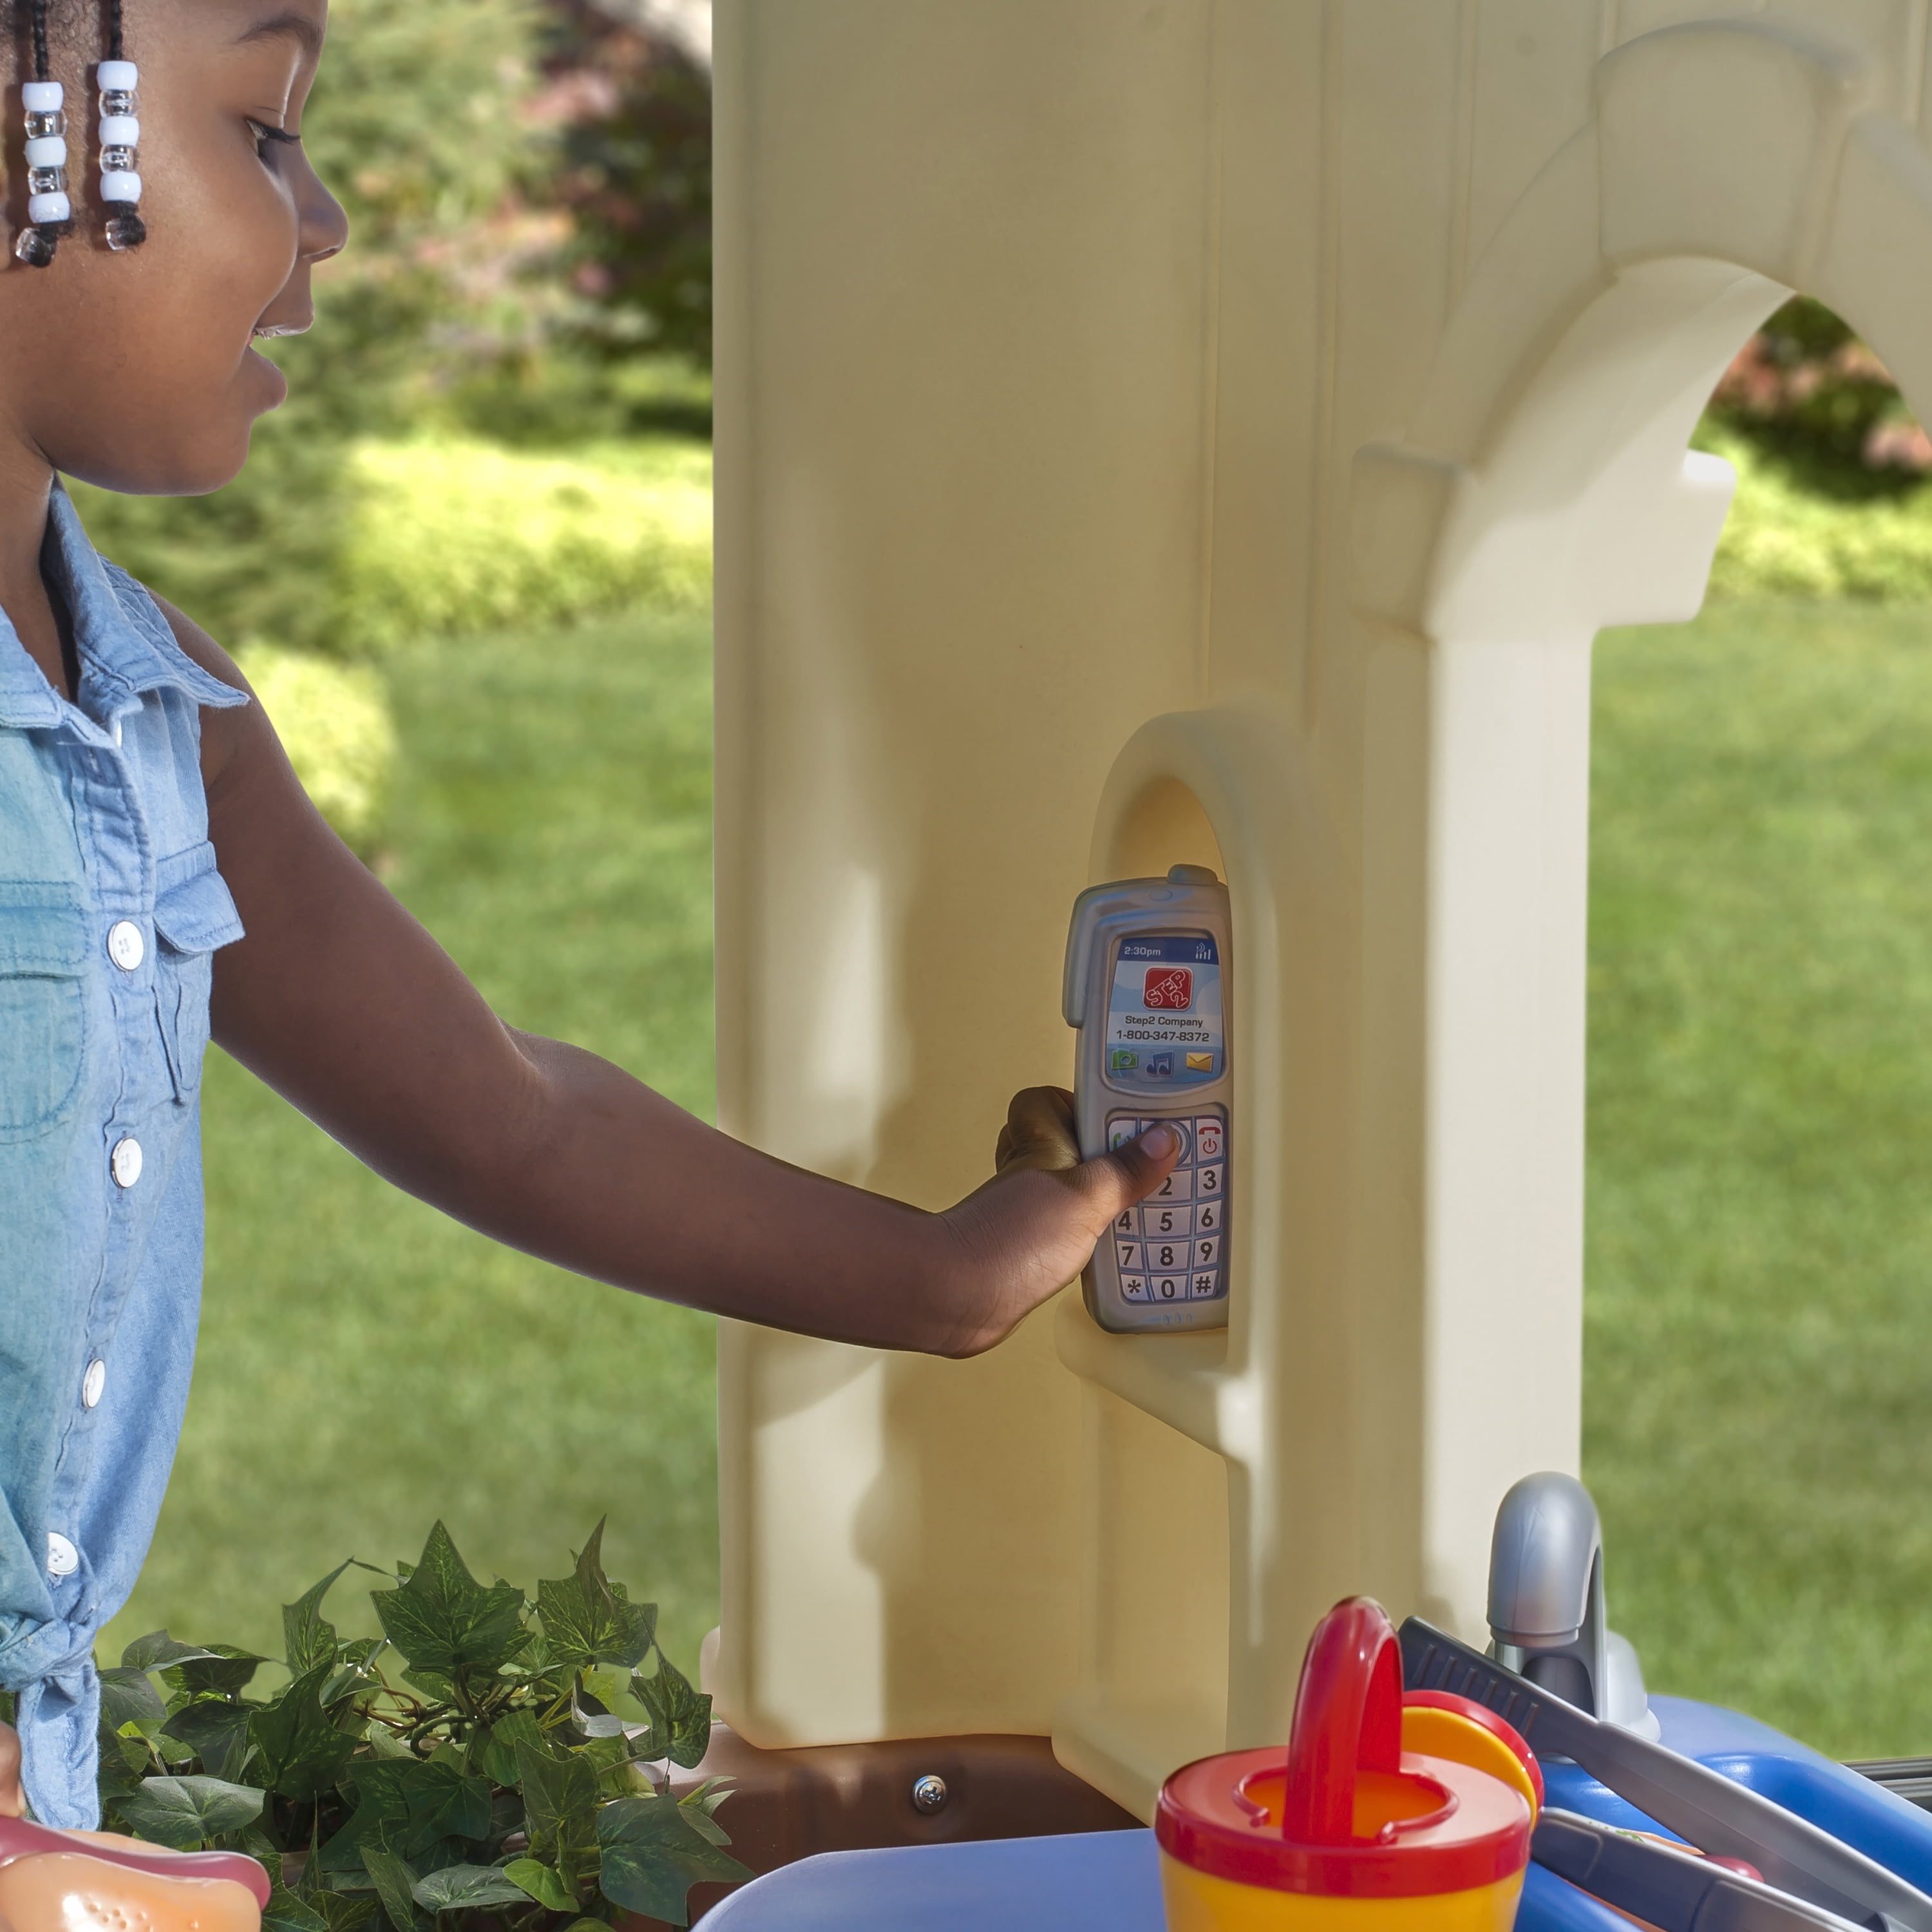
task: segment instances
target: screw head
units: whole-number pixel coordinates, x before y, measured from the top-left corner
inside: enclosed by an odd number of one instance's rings
[[[928,1773],[916,1779],[911,1789],[911,1800],[915,1808],[923,1814],[933,1814],[942,1810],[948,1802],[949,1793],[944,1780],[937,1774]]]

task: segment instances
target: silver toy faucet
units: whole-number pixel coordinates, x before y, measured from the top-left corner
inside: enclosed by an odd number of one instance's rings
[[[1488,1612],[1495,1658],[1564,1701],[1613,1723],[1654,1735],[1636,1652],[1628,1642],[1608,1630],[1605,1617],[1601,1528],[1594,1501],[1580,1480],[1557,1472],[1543,1472],[1522,1478],[1510,1489],[1498,1509],[1492,1538]]]

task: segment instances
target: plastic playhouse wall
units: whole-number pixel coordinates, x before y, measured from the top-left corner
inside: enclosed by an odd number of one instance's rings
[[[1163,1773],[1196,1755],[1283,1738],[1306,1633],[1338,1595],[1360,1589],[1480,1639],[1490,1522],[1514,1478],[1578,1459],[1590,650],[1601,625],[1685,619],[1697,608],[1731,478],[1685,441],[1726,361],[1790,290],[1814,292],[1855,324],[1914,394],[1932,398],[1932,161],[1926,152],[1927,0],[724,0],[717,30],[718,1022],[722,1120],[778,1156],[938,1208],[982,1180],[1010,1092],[1070,1076],[1058,995],[1068,910],[1085,884],[1197,861],[1230,880],[1235,932],[1230,1326],[1224,1335],[1108,1336],[1069,1293],[987,1357],[955,1364],[726,1326],[720,1348],[724,1615],[706,1671],[723,1717],[765,1746],[973,1732],[1050,1732],[1060,1760],[1144,1816]]]

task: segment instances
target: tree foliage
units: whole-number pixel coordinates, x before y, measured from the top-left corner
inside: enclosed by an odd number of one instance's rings
[[[1932,464],[1932,446],[1882,362],[1840,316],[1813,298],[1797,297],[1782,305],[1734,359],[1713,394],[1707,416],[1715,426],[1746,438],[1784,467],[1801,488],[1831,497],[1870,498],[1911,488]]]
[[[592,304],[587,333],[608,350],[620,352],[641,345],[685,356],[708,369],[712,356],[712,222],[710,76],[675,49],[613,20],[584,0],[554,0],[545,38],[546,63],[554,74],[578,77],[577,106],[562,128],[560,167],[551,179],[550,194],[572,218],[566,257],[576,290]]]

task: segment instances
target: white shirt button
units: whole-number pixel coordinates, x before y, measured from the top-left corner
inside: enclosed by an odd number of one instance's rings
[[[85,1373],[82,1394],[84,1406],[91,1410],[98,1405],[104,1391],[106,1371],[104,1360],[97,1358],[89,1362]]]
[[[79,1554],[74,1544],[58,1532],[50,1532],[47,1538],[46,1568],[50,1576],[58,1578],[72,1575],[79,1568]]]
[[[140,928],[131,921],[122,920],[112,926],[108,935],[108,948],[112,961],[124,972],[132,973],[140,967],[145,957],[145,942]]]
[[[124,1138],[116,1144],[112,1151],[110,1162],[113,1180],[123,1190],[132,1188],[140,1179],[142,1170],[143,1154],[139,1142],[130,1136]]]

